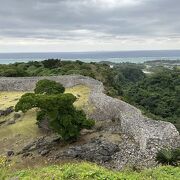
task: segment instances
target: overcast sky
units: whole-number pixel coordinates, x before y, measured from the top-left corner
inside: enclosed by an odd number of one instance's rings
[[[18,52],[69,51],[87,51],[116,50],[171,49],[180,49],[180,0],[0,0],[0,52]]]

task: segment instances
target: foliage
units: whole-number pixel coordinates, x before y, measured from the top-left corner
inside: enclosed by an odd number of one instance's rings
[[[175,180],[179,180],[180,174],[180,168],[178,167],[166,166],[156,167],[158,168],[144,170],[140,172],[136,172],[131,170],[126,170],[118,172],[119,171],[112,171],[94,164],[86,163],[67,163],[63,165],[58,165],[43,167],[41,167],[34,169],[23,170],[6,174],[6,178],[9,179],[15,177],[21,180],[22,179],[33,179],[37,180],[44,179],[51,179],[72,180],[118,180],[122,179],[131,180],[155,180],[153,179],[160,180],[168,180],[172,179]],[[1,176],[0,174],[0,177],[2,180]]]
[[[28,73],[26,72],[24,72],[26,71],[17,67],[10,67],[6,65],[2,65],[1,67],[0,65],[0,76],[11,77],[19,77],[28,76]]]
[[[38,94],[55,94],[64,93],[65,89],[62,84],[56,82],[51,80],[45,79],[38,81],[34,90],[35,93]]]
[[[136,82],[144,77],[144,75],[141,70],[143,67],[142,65],[138,65],[129,63],[116,64],[114,68],[110,68],[110,66],[105,63],[86,63],[79,61],[62,61],[58,59],[49,59],[40,62],[36,61],[32,61],[25,63],[16,63],[8,65],[0,65],[0,76],[13,76],[17,77],[24,76],[46,76],[61,75],[78,74],[91,77],[96,79],[99,80],[104,83],[107,93],[107,94],[115,96],[123,94],[123,90],[122,86],[126,86],[126,84]],[[15,71],[18,69],[22,71],[23,72],[19,73],[5,72],[9,69]]]
[[[81,129],[85,128],[89,129],[90,128],[94,125],[94,121],[87,119],[85,114],[82,110],[78,110],[74,107],[73,103],[76,101],[76,97],[73,95],[68,93],[66,94],[58,93],[60,94],[50,94],[55,91],[52,88],[52,92],[48,91],[49,94],[40,94],[28,93],[24,94],[16,105],[15,107],[15,111],[17,111],[21,110],[22,112],[26,112],[30,109],[35,108],[39,108],[39,112],[37,114],[37,119],[38,123],[39,123],[44,120],[48,120],[50,127],[56,132],[61,135],[62,138],[66,141],[74,139],[76,139],[79,135]],[[43,93],[43,91],[39,91],[37,92]],[[42,87],[46,90],[45,86]],[[45,82],[46,86],[48,86],[47,82],[46,84]],[[39,85],[38,82],[37,85]]]
[[[7,174],[9,173],[9,169],[11,166],[10,162],[9,164],[6,157],[4,156],[0,156],[0,179],[2,179],[2,180],[6,178]]]
[[[45,68],[53,69],[54,68],[58,68],[61,64],[61,60],[57,59],[50,59],[42,61],[42,65],[43,64]]]
[[[173,123],[180,130],[180,87],[180,69],[176,68],[169,70],[165,68],[161,67],[156,67],[156,71],[155,71],[150,75],[145,75],[142,71],[145,65],[141,64],[125,63],[114,64],[112,69],[107,62],[99,63],[87,63],[79,61],[63,61],[56,59],[50,59],[39,62],[37,61],[31,61],[27,63],[18,63],[6,65],[0,65],[0,76],[48,76],[61,75],[78,74],[92,77],[103,82],[107,94],[114,97],[119,97],[129,103],[134,105],[143,110],[146,114],[154,119],[159,119]]]
[[[162,149],[159,151],[158,152],[156,158],[156,160],[160,163],[167,165],[178,166],[180,162],[180,148],[176,148],[178,149]]]
[[[143,108],[148,112],[149,112],[165,120],[169,121],[178,126],[180,123],[179,119],[180,115],[180,108],[179,110],[180,104],[180,74],[178,70],[177,71],[173,70],[164,70],[162,73],[162,71],[154,74],[146,78],[139,82],[135,85],[131,86],[127,92],[126,93],[126,99],[127,101]]]
[[[118,82],[132,82],[134,83],[139,81],[143,79],[144,79],[145,75],[142,71],[142,66],[133,64],[131,63],[123,63],[125,64],[121,64],[115,67],[116,71],[117,71],[121,72],[118,75],[119,80],[121,80]]]
[[[6,157],[4,156],[0,156],[0,168],[7,166],[6,165]]]

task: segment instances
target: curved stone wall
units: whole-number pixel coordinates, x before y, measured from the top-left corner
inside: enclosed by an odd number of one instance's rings
[[[166,146],[170,145],[173,139],[179,139],[179,134],[177,130],[173,124],[167,122],[159,121],[155,121],[151,119],[147,118],[143,116],[140,110],[129,104],[118,99],[113,98],[108,96],[103,93],[104,89],[103,85],[101,82],[91,78],[78,75],[69,75],[65,76],[40,77],[7,78],[0,78],[0,91],[29,91],[33,90],[37,81],[41,79],[47,79],[54,80],[61,83],[66,87],[70,87],[81,84],[85,85],[91,88],[91,92],[89,100],[96,108],[92,114],[88,114],[90,117],[101,121],[112,120],[112,122],[116,122],[117,129],[121,129],[122,132],[127,134],[131,136],[139,143],[142,150],[145,150],[149,141],[158,140],[161,144]]]

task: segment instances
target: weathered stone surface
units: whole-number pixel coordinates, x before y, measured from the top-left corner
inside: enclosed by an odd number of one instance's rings
[[[118,151],[119,151],[119,149],[118,145],[114,144],[110,142],[104,141],[97,139],[94,140],[88,143],[78,146],[74,146],[63,152],[63,156],[72,158],[76,158],[84,160],[87,160],[92,162],[96,162],[103,163],[107,162],[111,160],[113,155]]]
[[[2,120],[1,122],[0,120],[0,126],[6,123],[6,120]]]
[[[32,156],[32,153],[28,152],[26,153],[25,153],[21,156],[24,158],[31,156]]]
[[[60,139],[59,136],[53,135],[50,136],[46,136],[48,137],[43,136],[32,142],[31,142],[24,147],[21,151],[16,154],[20,155],[18,154],[23,154],[23,155],[35,151],[39,152],[37,153],[43,156],[49,153],[53,147],[58,144]]]
[[[64,150],[62,151],[64,152],[60,151],[56,154],[54,152],[50,157],[56,159],[60,159],[58,160],[70,158],[71,159],[86,160],[91,162],[95,162],[102,165],[106,166],[106,167],[115,169],[120,170],[129,166],[133,168],[141,169],[156,166],[157,162],[155,161],[156,153],[158,151],[154,151],[154,149],[146,149],[146,151],[141,151],[139,145],[131,138],[124,134],[125,135],[121,135],[121,140],[118,142],[114,140],[110,141],[110,140],[104,138],[103,135],[95,138],[82,144],[76,145],[73,144],[68,147]]]
[[[39,153],[43,156],[47,155],[50,151],[51,150],[49,150],[45,149],[47,150],[43,150]]]
[[[9,107],[8,108],[4,110],[0,110],[0,116],[6,116],[13,112],[14,111],[13,106]]]
[[[91,78],[78,75],[69,75],[71,76],[43,77],[38,77],[16,78],[0,78],[0,90],[7,91],[29,91],[33,90],[37,81],[41,79],[49,79],[54,80],[61,83],[66,87],[70,87],[81,84],[85,85],[91,88],[91,92],[89,100],[96,108],[92,114],[86,114],[94,119],[103,121],[110,120],[116,120],[116,130],[120,130],[125,133],[132,137],[140,144],[141,150],[145,150],[147,148],[147,144],[150,140],[157,139],[162,144],[166,145],[171,139],[175,139],[179,137],[179,133],[173,124],[167,122],[157,121],[152,120],[143,116],[140,110],[127,103],[117,99],[108,96],[103,93],[104,89],[102,83],[98,81]]]
[[[6,125],[11,125],[16,123],[16,122],[13,118],[12,120],[8,120],[6,123]]]
[[[12,116],[13,114],[13,117],[9,116],[11,117],[3,118],[5,119],[0,121],[0,126],[7,126],[12,125],[19,121],[20,120],[22,119],[20,119],[21,115],[22,114],[18,113],[13,112]]]

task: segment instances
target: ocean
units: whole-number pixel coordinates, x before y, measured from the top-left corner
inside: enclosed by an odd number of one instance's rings
[[[108,61],[118,63],[123,62],[142,63],[147,61],[160,60],[180,60],[180,50],[153,50],[151,51],[112,51],[92,52],[49,52],[29,53],[0,53],[0,64],[7,64],[16,62],[20,62],[37,61],[53,58],[56,59],[68,60],[72,60],[73,61],[78,60],[86,62],[93,62]]]

